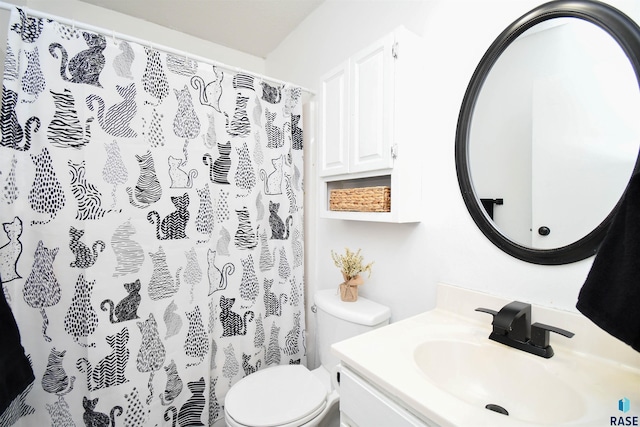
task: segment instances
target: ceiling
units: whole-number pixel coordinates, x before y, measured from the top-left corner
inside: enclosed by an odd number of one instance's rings
[[[143,0],[81,0],[81,1],[125,14],[240,51],[265,59],[296,26],[325,0]]]

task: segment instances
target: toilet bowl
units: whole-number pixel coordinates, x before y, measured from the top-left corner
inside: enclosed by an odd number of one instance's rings
[[[339,391],[336,373],[339,367],[337,358],[329,353],[331,344],[390,323],[390,308],[361,297],[355,302],[343,302],[335,290],[321,290],[314,295],[316,310],[318,345],[318,352],[322,365],[312,371],[301,365],[281,365],[265,368],[245,377],[232,386],[226,395],[224,406],[225,421],[229,427],[309,427],[319,425],[332,411],[339,402]]]
[[[230,389],[225,398],[225,419],[229,427],[282,426],[280,427],[316,426],[338,401],[338,392],[331,387],[328,372],[322,367],[310,371],[302,365],[281,365],[262,370],[246,377],[237,383]]]

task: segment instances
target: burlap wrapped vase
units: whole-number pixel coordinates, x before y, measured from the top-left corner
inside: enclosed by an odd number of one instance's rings
[[[358,287],[364,283],[364,281],[359,274],[351,278],[349,278],[343,273],[344,282],[339,285],[341,300],[347,302],[355,302],[358,298]]]

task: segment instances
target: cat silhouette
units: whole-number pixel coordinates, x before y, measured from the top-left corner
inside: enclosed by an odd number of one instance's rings
[[[76,427],[70,410],[69,404],[64,400],[63,396],[59,396],[58,401],[51,404],[45,404],[45,406],[50,415],[52,425],[62,427]]]
[[[271,290],[274,280],[275,279],[265,279],[263,284],[264,288],[264,302],[266,310],[265,314],[265,318],[271,316],[282,316],[282,307],[287,301],[288,297],[286,294],[282,293],[278,296],[274,293]]]
[[[43,29],[43,19],[41,18],[28,16],[21,8],[17,8],[20,16],[20,22],[12,25],[11,30],[14,31],[20,35],[23,42],[28,43],[34,43],[39,37]]]
[[[18,188],[17,181],[17,159],[14,154],[11,159],[11,163],[9,171],[6,175],[6,178],[4,182],[4,185],[0,186],[0,200],[4,199],[7,205],[13,204],[18,198],[20,193]]]
[[[22,220],[16,216],[12,222],[3,223],[3,228],[9,240],[6,244],[0,247],[0,278],[3,283],[7,283],[13,280],[22,278],[17,271],[18,262],[22,253],[23,246],[20,240],[23,230]]]
[[[137,106],[135,101],[136,95],[136,90],[135,83],[132,83],[127,86],[116,85],[116,90],[123,99],[123,101],[110,106],[105,110],[105,102],[103,98],[94,94],[87,95],[86,104],[90,111],[94,111],[94,103],[97,104],[97,116],[98,122],[103,130],[111,136],[125,138],[136,138],[137,132],[131,128],[130,124],[137,112]]]
[[[249,98],[238,93],[236,100],[236,104],[233,117],[230,122],[227,123],[227,133],[232,137],[246,138],[251,132],[251,123],[248,116],[247,110],[247,106]]]
[[[228,283],[228,277],[235,272],[235,266],[230,262],[225,263],[221,270],[215,265],[216,251],[209,248],[207,253],[208,269],[209,290],[208,294],[209,296],[218,291],[225,290]]]
[[[235,184],[237,188],[247,190],[249,191],[242,195],[237,193],[236,197],[247,197],[256,184],[256,180],[254,168],[250,155],[247,143],[243,142],[241,147],[236,148],[238,160],[238,166],[235,175]]]
[[[209,150],[213,148],[216,143],[217,137],[215,127],[215,114],[212,112],[207,112],[207,116],[208,124],[206,132],[204,132],[202,136],[204,145]]]
[[[150,211],[147,215],[147,220],[152,224],[156,224],[156,236],[158,240],[179,239],[183,239],[187,238],[185,231],[190,215],[188,210],[189,202],[189,196],[187,192],[180,196],[172,196],[171,200],[176,209],[161,220],[157,211]]]
[[[174,301],[171,302],[164,311],[163,317],[166,327],[166,331],[165,340],[179,333],[181,329],[183,324],[182,319],[178,313],[176,313],[178,308]]]
[[[218,71],[214,65],[213,72],[216,78],[207,84],[202,77],[196,75],[191,78],[191,86],[199,92],[199,100],[202,105],[210,106],[219,112],[221,112],[219,104],[222,93],[222,84],[224,73]]]
[[[229,142],[222,144],[217,142],[217,148],[219,153],[219,157],[213,163],[211,154],[207,153],[203,154],[203,163],[207,166],[209,166],[209,175],[211,183],[220,184],[230,184],[227,177],[231,167],[231,143]]]
[[[276,323],[272,323],[271,326],[269,343],[267,349],[265,357],[266,364],[270,366],[275,364],[276,365],[280,364],[281,358],[281,350],[279,344],[279,338],[280,326],[277,326]]]
[[[231,342],[229,345],[223,348],[224,353],[225,357],[225,361],[222,370],[223,376],[229,380],[229,387],[231,387],[234,377],[238,374],[239,370],[239,365],[235,355],[235,350]]]
[[[109,415],[94,410],[100,398],[97,398],[90,400],[86,397],[83,397],[83,406],[84,410],[83,419],[86,427],[115,427],[115,417],[122,415],[123,411],[122,406],[114,406],[111,410]]]
[[[60,301],[61,295],[61,290],[54,271],[53,263],[58,253],[59,248],[50,249],[45,247],[40,239],[35,252],[32,268],[24,286],[23,292],[24,300],[30,307],[38,309],[43,318],[42,333],[44,338],[47,342],[51,342],[51,338],[47,334],[47,330],[49,323],[45,308],[55,305]]]
[[[76,363],[76,368],[80,371],[87,374],[87,386],[88,390],[93,391],[109,387],[113,387],[130,381],[125,377],[126,367],[130,355],[130,351],[127,345],[129,338],[129,330],[125,326],[121,331],[113,335],[106,336],[106,340],[112,351],[102,359],[93,367],[89,361],[85,358],[80,358]]]
[[[240,209],[236,209],[236,213],[238,218],[238,227],[235,234],[234,239],[236,247],[243,249],[254,249],[258,244],[259,224],[256,228],[255,233],[252,225],[249,211],[247,207],[244,206]]]
[[[277,195],[282,194],[283,171],[284,159],[284,154],[279,157],[271,160],[274,170],[269,174],[263,169],[260,170],[260,177],[264,183],[264,194],[271,195]]]
[[[295,355],[299,351],[298,340],[301,330],[301,312],[297,311],[299,312],[294,313],[294,320],[292,329],[288,332],[285,338],[285,345],[282,350],[286,355],[291,356]]]
[[[150,101],[145,101],[145,103],[157,106],[169,95],[169,85],[165,71],[164,71],[160,54],[157,50],[151,48],[145,47],[145,52],[147,55],[146,66],[142,78],[143,88],[151,97],[155,98],[156,102]]]
[[[131,320],[138,319],[139,317],[137,313],[141,300],[141,297],[139,292],[141,288],[141,283],[139,279],[137,279],[133,282],[123,284],[128,293],[114,308],[114,302],[109,299],[105,299],[100,306],[103,311],[109,311],[110,321],[112,323],[118,323]]]
[[[291,115],[292,123],[292,150],[303,150],[303,130],[300,126],[301,115]]]
[[[144,321],[136,323],[141,332],[142,338],[140,349],[137,356],[136,362],[137,368],[139,372],[150,372],[150,377],[148,382],[149,394],[146,401],[149,405],[153,397],[153,378],[156,371],[160,370],[165,360],[166,355],[166,351],[159,334],[156,320],[151,312],[148,319]]]
[[[247,376],[256,372],[260,369],[262,362],[261,360],[258,360],[254,366],[250,362],[251,356],[243,352],[242,357],[242,366],[246,377]]]
[[[167,376],[167,380],[164,392],[160,394],[160,398],[162,405],[166,406],[172,403],[176,397],[180,394],[183,388],[183,382],[179,375],[178,376],[177,367],[175,361],[172,359],[169,365],[164,367]]]
[[[2,121],[2,125],[0,128],[1,138],[0,145],[5,147],[12,148],[18,151],[26,151],[30,149],[31,145],[31,141],[33,134],[39,130],[40,126],[40,119],[35,116],[28,119],[25,125],[26,134],[18,119],[16,108],[18,97],[17,93],[7,88],[3,85],[2,100],[2,104],[0,110],[0,117]]]
[[[27,66],[22,78],[22,88],[23,92],[33,96],[33,99],[22,99],[22,103],[32,103],[36,101],[40,93],[44,91],[46,84],[40,65],[40,61],[39,57],[38,48],[35,46],[33,51],[24,50],[27,61]]]
[[[65,395],[72,391],[74,386],[75,376],[68,377],[62,365],[63,359],[66,353],[66,350],[58,351],[54,346],[50,352],[46,368],[41,381],[42,387],[44,391],[61,396]]]
[[[174,92],[177,99],[178,105],[173,125],[174,134],[180,138],[193,139],[199,135],[200,131],[200,122],[193,105],[191,94],[186,84],[183,89],[174,89]]]
[[[144,137],[144,141],[150,146],[154,148],[164,146],[166,141],[162,123],[163,121],[163,114],[159,112],[155,106],[149,115],[149,120],[143,115],[141,119],[143,123],[143,129],[142,133]]]
[[[135,54],[131,46],[128,42],[123,40],[119,44],[118,46],[121,53],[114,58],[113,62],[113,66],[118,76],[130,79],[134,79],[131,72],[131,67],[133,62],[135,58]]]
[[[199,197],[199,206],[196,218],[196,230],[200,233],[207,235],[207,240],[198,240],[198,243],[207,243],[211,238],[214,226],[214,211],[208,184],[207,182],[202,189],[196,188],[196,191]]]
[[[291,137],[291,123],[287,120],[282,127],[276,126],[275,121],[278,113],[271,113],[269,109],[265,109],[265,119],[266,117],[265,128],[268,139],[267,148],[282,148],[285,144],[285,137]]]
[[[260,271],[267,271],[271,269],[275,264],[276,256],[276,252],[277,248],[273,247],[273,252],[270,252],[268,240],[266,231],[265,232],[260,233],[260,239],[261,247],[260,252],[259,265]]]
[[[105,182],[113,186],[111,194],[112,200],[111,210],[113,209],[117,202],[117,186],[120,185],[125,184],[128,178],[128,172],[121,155],[120,149],[118,144],[115,140],[112,142],[105,142],[104,146],[106,151],[107,156],[102,173],[103,178]]]
[[[131,238],[137,232],[129,220],[119,226],[114,232],[111,239],[111,245],[116,257],[117,264],[112,277],[116,277],[128,274],[137,274],[144,260],[144,252],[140,244]]]
[[[198,172],[196,169],[192,169],[187,172],[180,167],[186,164],[182,159],[169,156],[168,158],[169,172],[169,176],[171,180],[171,188],[192,188],[193,184],[193,180],[198,176]]]
[[[105,215],[112,212],[120,212],[120,210],[115,211],[102,209],[102,195],[98,188],[87,180],[85,161],[83,160],[79,163],[68,160],[69,171],[71,176],[71,189],[78,206],[77,208],[76,217],[77,220],[94,220],[102,218]]]
[[[283,116],[287,117],[291,116],[293,121],[293,117],[292,113],[294,109],[300,101],[302,96],[302,92],[301,88],[293,88],[289,87],[289,88],[283,90],[285,97],[283,109]]]
[[[49,52],[54,58],[59,59],[56,50],[60,51],[61,56],[60,73],[62,79],[68,82],[92,85],[102,87],[99,81],[100,74],[105,66],[105,57],[103,53],[107,45],[105,37],[94,33],[84,32],[82,33],[88,48],[78,53],[69,61],[66,49],[60,44],[56,42],[49,45]],[[70,78],[67,74],[67,70],[70,75]]]
[[[144,155],[135,155],[140,169],[140,173],[135,188],[127,187],[127,191],[130,203],[134,206],[143,209],[160,200],[162,193],[162,187],[156,174],[154,162],[151,151],[147,151]]]
[[[240,295],[243,299],[254,303],[259,293],[259,285],[255,270],[253,258],[250,253],[246,258],[241,258],[241,262],[243,270],[240,286]]]
[[[170,272],[167,262],[167,257],[161,245],[156,253],[149,252],[153,266],[153,272],[148,287],[148,292],[151,299],[155,301],[161,299],[170,297],[179,291],[180,284],[180,273],[183,268],[179,266],[175,274],[175,281]]]
[[[218,378],[211,378],[211,383],[209,397],[209,425],[212,426],[217,421],[220,416],[222,412],[222,406],[219,401],[215,391]]]
[[[86,281],[84,274],[80,274],[76,282],[71,304],[64,319],[64,328],[66,332],[72,336],[75,342],[84,347],[95,347],[95,343],[86,344],[86,338],[96,330],[98,323],[98,317],[91,303],[91,295],[96,281]]]
[[[41,224],[45,224],[54,219],[59,211],[65,206],[66,200],[63,187],[57,178],[51,157],[47,148],[45,146],[40,154],[30,154],[35,167],[35,175],[31,189],[29,193],[28,198],[31,208],[38,213],[49,214],[49,220],[32,220],[31,225]]]
[[[75,261],[69,264],[71,267],[85,269],[94,265],[97,260],[98,256],[106,247],[105,243],[101,240],[94,241],[90,249],[87,245],[80,241],[85,232],[84,230],[79,230],[72,226],[70,226],[69,234],[70,240],[69,246],[75,257]]]
[[[275,104],[279,103],[282,99],[282,87],[272,86],[265,82],[261,82],[262,90],[262,99],[268,103]]]
[[[72,93],[68,88],[64,88],[63,92],[56,92],[50,90],[54,103],[55,108],[53,118],[49,124],[47,130],[47,137],[50,143],[61,148],[81,148],[89,144],[91,136],[91,130],[90,126],[94,119],[93,117],[89,117],[85,120],[84,127],[80,120],[76,106],[74,97]]]
[[[209,350],[209,342],[207,333],[204,327],[201,313],[198,305],[191,311],[187,311],[186,315],[189,325],[184,347],[185,353],[187,356],[199,358],[199,360],[195,362],[186,364],[186,367],[196,366],[200,364]]]
[[[172,421],[172,426],[176,426],[177,424],[182,427],[199,427],[204,426],[201,420],[202,415],[206,401],[204,395],[206,384],[203,376],[200,380],[187,383],[187,387],[192,394],[186,402],[181,407],[179,411],[173,406],[170,407],[165,411],[164,416],[165,421]]]
[[[269,212],[270,210],[269,222],[272,232],[271,239],[284,240],[289,238],[290,229],[293,219],[291,215],[287,216],[286,224],[278,214],[280,203],[269,201]]]
[[[247,323],[254,319],[254,311],[246,311],[243,316],[230,310],[235,303],[235,298],[227,298],[221,295],[220,304],[221,309],[220,318],[223,328],[223,332],[222,337],[241,335],[246,335],[247,331]]]

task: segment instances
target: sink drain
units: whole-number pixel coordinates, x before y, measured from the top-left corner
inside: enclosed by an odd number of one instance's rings
[[[496,404],[487,404],[485,407],[485,408],[498,413],[509,416],[509,414],[507,410],[501,406]]]

